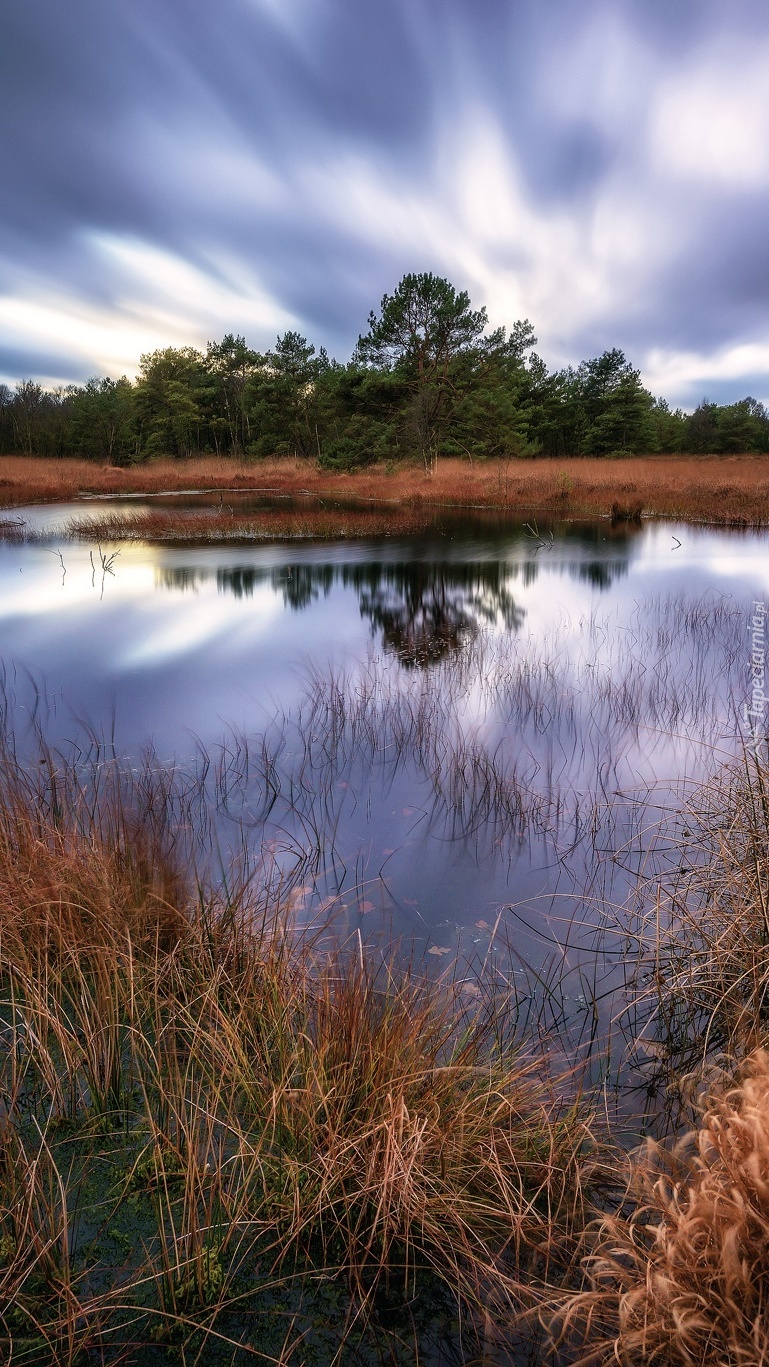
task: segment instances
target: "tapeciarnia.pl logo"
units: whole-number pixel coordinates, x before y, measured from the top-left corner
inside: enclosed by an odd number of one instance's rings
[[[767,699],[765,691],[766,677],[766,605],[763,601],[753,600],[753,611],[748,624],[751,642],[749,678],[749,701],[743,705],[742,718],[744,726],[749,738],[749,744],[757,758],[761,757],[762,749],[766,743],[765,715]]]

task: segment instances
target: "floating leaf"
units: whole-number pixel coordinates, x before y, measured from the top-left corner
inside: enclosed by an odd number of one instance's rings
[[[293,890],[290,894],[287,901],[287,905],[289,909],[294,909],[303,908],[313,891],[312,885],[304,885]]]
[[[362,914],[373,912],[376,908],[374,903],[369,900],[364,900],[359,905],[359,909]]]
[[[443,956],[452,952],[450,947],[434,946],[429,948],[428,953],[435,956]]]
[[[327,896],[320,901],[317,907],[317,912],[323,912],[338,904],[340,900],[339,895]]]

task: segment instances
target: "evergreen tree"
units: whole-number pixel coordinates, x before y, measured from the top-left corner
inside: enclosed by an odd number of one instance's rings
[[[126,464],[138,456],[138,433],[136,419],[135,390],[130,382],[124,377],[116,381],[109,378],[93,378],[73,395],[68,443],[77,453],[87,458],[105,460],[116,465]]]
[[[330,365],[324,347],[317,354],[314,346],[297,332],[289,331],[276,341],[275,348],[266,355],[264,363],[251,377],[246,396],[252,437],[247,450],[256,456],[287,455],[314,457],[321,455],[318,406],[318,384]]]
[[[250,446],[252,435],[248,390],[249,382],[265,364],[265,358],[247,346],[244,338],[228,333],[220,343],[208,343],[205,361],[206,369],[213,378],[215,395],[214,410],[210,422],[215,449],[223,448],[237,455],[243,454]]]
[[[211,397],[214,388],[201,353],[192,347],[177,348],[167,347],[141,357],[139,378],[136,387],[136,405],[143,449],[148,455],[165,454],[186,456],[205,447]]]

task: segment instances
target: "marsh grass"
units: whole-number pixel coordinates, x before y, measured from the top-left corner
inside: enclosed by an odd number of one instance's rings
[[[638,892],[640,905],[636,921],[627,923],[629,942],[633,944],[630,998],[634,1020],[642,1022],[636,1052],[642,1059],[648,1087],[686,1109],[699,1090],[724,1067],[728,1070],[765,1043],[769,1011],[769,905],[767,892],[769,869],[769,793],[767,768],[747,751],[741,759],[721,766],[715,775],[690,792],[675,823],[673,850],[675,854],[663,876],[641,882]]]
[[[388,512],[373,507],[328,509],[313,507],[296,510],[271,508],[256,512],[236,509],[199,511],[156,509],[117,514],[89,515],[70,519],[61,530],[66,539],[106,542],[134,541],[193,543],[197,541],[246,541],[280,539],[328,539],[415,535],[429,529],[431,519],[427,513],[404,508]],[[13,539],[13,529],[9,528],[5,539]],[[0,522],[0,536],[4,526]]]
[[[717,1362],[730,1367],[758,1367],[769,1360],[767,1297],[769,1225],[769,1056],[766,1051],[769,983],[769,926],[766,919],[769,822],[766,766],[748,752],[693,791],[678,821],[673,844],[678,857],[662,876],[641,881],[639,920],[624,942],[630,971],[630,1014],[640,1030],[629,1036],[631,1069],[641,1110],[652,1095],[660,1098],[669,1133],[666,1142],[650,1139],[616,1167],[616,1191],[583,1240],[582,1285],[560,1299],[549,1326],[561,1353],[579,1367],[611,1361],[621,1364],[654,1363],[698,1367]]]
[[[599,1172],[589,1121],[573,1082],[552,1083],[542,1062],[522,1049],[508,1006],[482,993],[469,1004],[459,985],[367,957],[360,942],[347,949],[301,933],[285,916],[269,882],[250,879],[214,889],[190,865],[167,820],[188,798],[112,762],[88,780],[49,755],[34,773],[23,769],[7,745],[0,770],[0,1339],[9,1362],[77,1364],[94,1352],[102,1361],[163,1361],[171,1350],[190,1362],[281,1361],[330,1361],[354,1350],[365,1361],[415,1360],[432,1333],[470,1344],[481,1331],[505,1339],[567,1265],[584,1222],[586,1194]]]
[[[430,478],[417,466],[402,465],[393,470],[380,464],[350,475],[321,471],[314,463],[287,459],[247,463],[203,457],[186,460],[158,460],[124,470],[85,461],[0,457],[0,506],[69,500],[85,493],[110,495],[198,490],[247,491],[286,496],[313,495],[377,502],[396,513],[399,507],[421,511],[434,505],[501,508],[510,511],[556,511],[572,516],[609,516],[613,502],[622,508],[641,506],[646,516],[680,518],[731,526],[764,525],[769,521],[769,470],[765,456],[746,455],[730,457],[655,456],[608,459],[529,460],[471,463],[447,458]]]
[[[612,526],[629,523],[640,524],[642,519],[643,509],[643,502],[639,500],[620,502],[616,500],[611,504],[610,515]]]
[[[767,1254],[769,1239],[769,1055],[760,1050],[747,1060],[733,1085],[725,1085],[705,1100],[698,1126],[670,1148],[651,1141],[629,1159],[627,1191],[617,1212],[604,1216],[588,1234],[587,1286],[562,1304],[559,1322],[561,1345],[570,1345],[569,1360],[580,1367],[612,1361],[622,1365],[663,1362],[671,1367],[702,1367],[717,1363],[727,1367],[762,1367],[769,1353],[769,1314],[767,1296]]]

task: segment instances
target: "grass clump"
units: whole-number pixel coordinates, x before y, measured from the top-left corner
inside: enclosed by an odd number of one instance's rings
[[[451,1330],[455,1345],[484,1333],[502,1338],[541,1300],[546,1284],[566,1266],[584,1220],[585,1187],[596,1168],[588,1122],[574,1103],[560,1100],[533,1060],[522,1055],[500,1004],[474,997],[472,1013],[460,988],[311,940],[287,924],[268,880],[217,893],[191,872],[168,816],[174,805],[164,783],[103,766],[95,784],[48,759],[31,777],[5,750],[0,773],[0,1340],[3,1359],[20,1363],[163,1362],[179,1352],[195,1362],[288,1361],[300,1343],[303,1360],[418,1361],[426,1340]]]
[[[653,1039],[658,1068],[656,1086],[690,1095],[718,1068],[732,1069],[766,1041],[769,1024],[769,771],[750,754],[726,768],[695,793],[682,814],[670,868],[644,912],[638,931],[635,978],[642,1009],[650,1017],[641,1042]]]
[[[640,524],[642,519],[643,509],[643,504],[641,500],[636,500],[629,502],[622,502],[615,500],[611,503],[610,516],[612,527],[627,523]]]
[[[699,1126],[669,1150],[651,1141],[631,1160],[627,1210],[604,1217],[593,1236],[587,1287],[568,1301],[561,1324],[563,1341],[582,1341],[571,1360],[585,1367],[594,1363],[664,1363],[672,1367],[762,1367],[769,1359],[769,1054],[761,1050],[751,1057],[736,1085],[709,1098]]]
[[[769,922],[767,896],[769,868],[769,797],[766,766],[750,754],[698,790],[682,815],[670,867],[641,922],[633,958],[636,1007],[645,1018],[637,1046],[649,1052],[634,1080],[644,1078],[646,1095],[659,1095],[674,1137],[668,1145],[651,1139],[618,1165],[615,1197],[584,1237],[583,1283],[560,1301],[556,1339],[568,1360],[582,1367],[611,1360],[621,1364],[663,1363],[673,1367],[756,1367],[769,1361],[769,1012]],[[684,1117],[695,1112],[695,1125],[676,1141]]]

